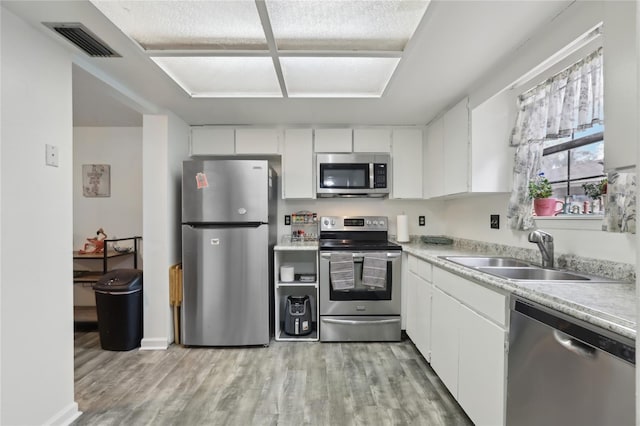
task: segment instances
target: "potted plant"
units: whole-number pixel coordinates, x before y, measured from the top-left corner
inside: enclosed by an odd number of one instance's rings
[[[528,186],[530,196],[533,200],[535,214],[538,216],[553,216],[559,212],[556,208],[557,204],[562,202],[553,198],[550,198],[552,194],[552,188],[550,183],[543,173],[539,173],[536,177],[530,180]]]
[[[586,183],[582,184],[585,194],[593,200],[593,207],[592,211],[595,213],[602,213],[604,206],[604,196],[607,192],[607,185],[608,181],[606,177],[599,182],[595,183]]]

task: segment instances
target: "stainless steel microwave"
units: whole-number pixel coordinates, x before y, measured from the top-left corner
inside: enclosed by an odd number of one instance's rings
[[[386,197],[390,191],[390,172],[389,167],[390,155],[385,153],[355,153],[353,154],[317,154],[316,158],[317,170],[316,176],[317,182],[316,193],[317,197]]]

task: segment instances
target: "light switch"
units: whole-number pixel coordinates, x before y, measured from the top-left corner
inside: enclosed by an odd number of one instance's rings
[[[46,165],[56,167],[58,167],[58,147],[53,145],[46,144]]]

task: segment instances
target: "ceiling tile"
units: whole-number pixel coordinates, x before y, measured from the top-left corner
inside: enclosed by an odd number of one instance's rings
[[[383,93],[386,86],[400,59],[396,58],[331,57],[280,57],[285,82],[289,97],[380,97]]]
[[[274,36],[279,50],[359,50],[402,51],[413,34],[426,10],[430,1],[406,0],[344,0],[340,1],[330,0],[267,0],[266,3]]]
[[[147,50],[210,49],[267,49],[267,43],[254,0],[181,1],[113,1],[91,0],[94,5],[123,32]]]
[[[281,97],[282,93],[278,81],[272,59],[268,57],[152,57],[151,59],[155,62],[189,94],[193,97]]]

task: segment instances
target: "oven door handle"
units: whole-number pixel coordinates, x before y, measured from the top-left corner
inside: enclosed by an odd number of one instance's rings
[[[400,322],[399,318],[390,319],[370,320],[351,320],[331,318],[322,318],[321,321],[323,322],[335,324],[354,325],[369,325],[390,324],[394,324]]]
[[[392,259],[401,257],[401,252],[393,253],[387,252],[387,258]],[[352,253],[353,257],[362,259],[367,254],[365,253],[360,252],[358,253]],[[330,259],[331,255],[331,252],[324,252],[320,254],[320,257],[326,259]]]

